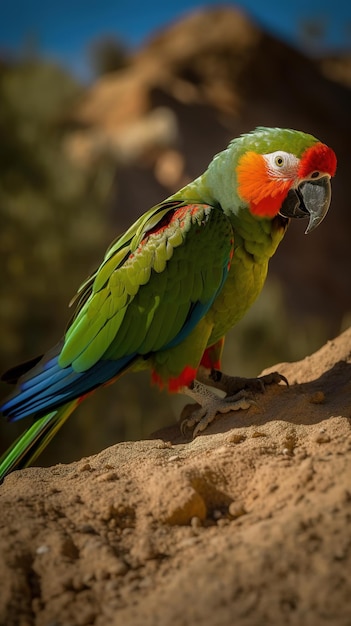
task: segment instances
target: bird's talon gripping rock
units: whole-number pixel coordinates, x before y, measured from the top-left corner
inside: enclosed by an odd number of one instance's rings
[[[263,391],[265,391],[265,386],[267,385],[278,384],[283,381],[289,388],[289,383],[286,377],[278,372],[276,371],[264,375],[259,377],[258,378],[257,380],[261,381],[261,382],[263,386]]]
[[[193,440],[210,425],[215,419],[219,414],[227,413],[232,411],[243,410],[250,408],[250,406],[256,405],[258,404],[254,401],[243,397],[238,399],[230,398],[224,398],[216,407],[216,409],[204,414],[199,421],[196,419],[197,424],[194,429],[192,435]]]
[[[195,405],[193,412],[189,414],[190,406],[185,407],[186,411],[183,410],[182,416],[186,413],[180,424],[180,429],[183,436],[186,436],[193,428],[192,437],[194,438],[200,433],[204,431],[215,419],[216,415],[238,410],[245,410],[253,406],[258,406],[256,402],[247,396],[243,390],[232,396],[222,398],[212,392],[204,385],[195,380],[192,388],[185,391],[188,395],[201,401],[201,406]]]
[[[198,379],[204,384],[224,391],[228,397],[240,394],[241,393],[245,395],[252,393],[264,393],[267,385],[279,384],[281,381],[289,385],[286,377],[276,372],[272,372],[258,377],[246,378],[228,375],[216,369],[208,370],[210,369],[200,368],[198,375]]]

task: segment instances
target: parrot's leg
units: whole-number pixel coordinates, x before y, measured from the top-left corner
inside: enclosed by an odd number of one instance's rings
[[[278,384],[283,381],[289,387],[288,379],[277,372],[273,372],[256,378],[248,378],[229,376],[217,369],[208,369],[200,366],[197,376],[197,379],[206,385],[212,386],[225,392],[228,396],[232,396],[243,390],[250,392],[264,392],[266,385]]]
[[[204,384],[195,379],[190,386],[182,388],[182,393],[188,395],[200,405],[199,408],[195,408],[190,415],[181,421],[180,427],[183,435],[185,435],[187,431],[195,426],[193,433],[193,439],[201,432],[206,429],[209,424],[213,421],[218,413],[226,413],[235,410],[243,410],[247,409],[251,406],[256,404],[254,401],[245,397],[246,393],[244,389],[234,395],[222,398],[212,391]]]

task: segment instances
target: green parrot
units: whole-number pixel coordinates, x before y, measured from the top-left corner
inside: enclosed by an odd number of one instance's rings
[[[204,173],[164,201],[150,209],[109,247],[100,268],[80,286],[75,299],[75,312],[62,341],[46,354],[9,370],[3,377],[5,381],[16,384],[14,391],[1,407],[2,412],[11,422],[31,415],[35,421],[0,459],[0,481],[12,470],[27,466],[34,461],[79,403],[99,386],[109,384],[128,370],[150,369],[153,382],[171,392],[185,393],[200,405],[182,424],[183,432],[192,429],[194,437],[205,429],[217,414],[251,406],[250,392],[285,379],[277,373],[256,379],[245,379],[226,376],[220,370],[220,361],[225,335],[243,316],[259,294],[265,281],[269,261],[283,237],[291,218],[308,218],[307,233],[316,228],[327,214],[331,198],[330,180],[336,169],[336,157],[334,151],[311,135],[288,129],[260,127],[233,140],[225,150],[215,156]],[[228,394],[223,398],[216,393],[216,387]]]

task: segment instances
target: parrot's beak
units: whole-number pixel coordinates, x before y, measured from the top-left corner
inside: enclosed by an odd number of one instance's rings
[[[326,175],[318,179],[314,180],[304,180],[295,188],[290,189],[287,196],[282,205],[280,213],[283,217],[292,218],[309,218],[309,223],[305,232],[306,234],[312,231],[322,222],[328,211],[331,199],[331,190],[330,177]]]

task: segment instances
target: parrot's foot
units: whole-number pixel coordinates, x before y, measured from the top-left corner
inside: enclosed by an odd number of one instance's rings
[[[225,413],[235,410],[244,410],[257,403],[249,397],[251,393],[264,392],[267,385],[278,384],[283,381],[289,387],[288,379],[277,372],[273,372],[256,378],[246,378],[229,376],[218,370],[212,368],[211,370],[200,367],[198,371],[198,380],[194,380],[191,387],[184,388],[183,392],[197,402],[200,407],[194,409],[189,415],[185,415],[181,421],[180,427],[183,435],[193,428],[193,438],[206,429],[209,424],[213,421],[218,413]],[[227,394],[223,399],[207,387],[211,386],[223,391]]]
[[[184,388],[183,392],[198,402],[200,408],[195,408],[190,415],[182,419],[180,425],[181,432],[185,436],[189,430],[193,430],[192,435],[194,439],[200,432],[204,431],[215,418],[218,413],[226,413],[235,410],[243,410],[247,409],[251,406],[256,404],[256,402],[246,397],[246,391],[242,390],[233,395],[222,398],[213,392],[205,385],[194,379],[191,387]]]
[[[256,378],[247,378],[228,376],[219,370],[213,369],[207,369],[199,367],[197,378],[203,383],[226,392],[227,396],[232,396],[243,390],[250,392],[264,392],[267,385],[278,384],[283,381],[289,387],[288,379],[277,372],[273,372]]]

